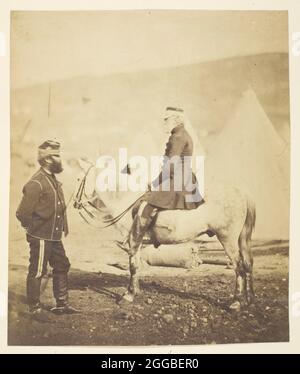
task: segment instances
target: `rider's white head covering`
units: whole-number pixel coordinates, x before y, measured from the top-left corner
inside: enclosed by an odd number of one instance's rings
[[[174,107],[167,107],[166,110],[165,114],[164,119],[166,119],[172,116],[176,117],[177,120],[178,118],[178,123],[182,123],[192,138],[193,139],[194,147],[194,155],[204,155],[205,153],[204,149],[195,130],[183,109],[182,108]]]

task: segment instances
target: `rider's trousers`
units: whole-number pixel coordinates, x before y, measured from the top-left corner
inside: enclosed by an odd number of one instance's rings
[[[142,242],[144,235],[151,225],[156,214],[157,214],[158,208],[143,201],[140,205],[138,211],[135,216],[133,222],[129,235],[129,247],[133,254],[137,251]]]

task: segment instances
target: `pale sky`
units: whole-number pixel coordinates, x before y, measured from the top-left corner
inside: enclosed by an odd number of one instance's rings
[[[271,52],[288,52],[288,21],[287,12],[253,12],[165,11],[81,12],[13,12],[11,26],[12,87],[17,88],[48,81],[83,75],[102,75],[181,65],[244,55]]]

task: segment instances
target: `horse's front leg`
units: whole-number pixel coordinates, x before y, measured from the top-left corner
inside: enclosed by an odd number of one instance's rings
[[[138,272],[140,268],[140,245],[137,250],[133,253],[129,253],[129,262],[130,278],[129,285],[127,290],[123,296],[122,299],[129,302],[133,302],[134,298],[134,296],[140,293],[139,280],[139,276]]]
[[[133,302],[134,296],[140,292],[139,283],[138,273],[140,266],[140,252],[142,244],[143,237],[149,226],[152,220],[152,218],[156,213],[156,208],[147,204],[146,202],[142,202],[139,207],[136,215],[134,219],[132,227],[130,231],[128,241],[129,247],[128,251],[129,257],[130,281],[127,293],[123,297],[124,300]]]
[[[128,291],[134,295],[136,295],[140,293],[139,280],[139,276],[138,272],[140,268],[141,259],[140,256],[140,247],[139,247],[135,254],[129,256],[129,262],[130,276],[130,280],[129,284]]]

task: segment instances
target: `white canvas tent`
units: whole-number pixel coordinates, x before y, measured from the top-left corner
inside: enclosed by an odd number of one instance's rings
[[[206,183],[212,188],[214,184],[223,183],[229,183],[245,189],[251,194],[256,203],[257,211],[257,221],[254,237],[259,238],[287,239],[289,231],[289,166],[286,154],[286,144],[277,133],[260,104],[253,90],[248,89],[240,99],[231,118],[218,137],[210,150],[205,166]]]

